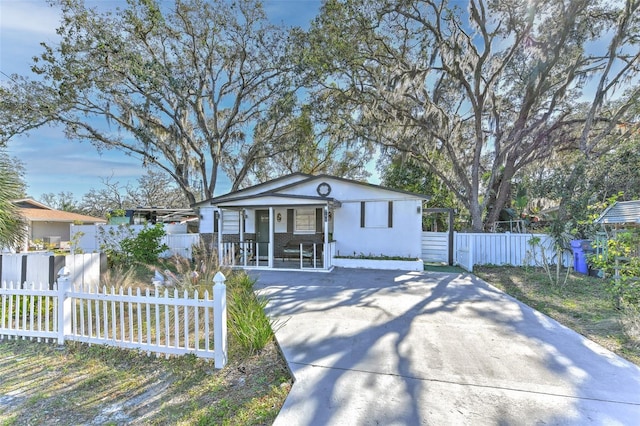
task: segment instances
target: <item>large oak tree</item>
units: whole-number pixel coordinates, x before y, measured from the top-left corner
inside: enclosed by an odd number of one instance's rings
[[[33,68],[42,80],[32,80],[17,76],[1,90],[0,138],[4,139],[50,122],[63,125],[69,138],[93,143],[98,149],[119,149],[139,159],[144,166],[153,166],[170,175],[192,203],[201,197],[212,197],[218,173],[223,171],[232,180],[232,189],[237,189],[251,179],[255,164],[265,162],[290,148],[289,144],[281,143],[277,125],[266,126],[260,123],[277,123],[292,113],[291,109],[281,109],[277,106],[298,90],[300,73],[289,50],[293,44],[288,31],[270,24],[259,1],[183,0],[167,3],[155,0],[131,0],[124,10],[90,9],[80,0],[55,0],[62,9],[62,22],[58,31],[61,40],[58,46],[43,45],[46,51],[35,60]]]
[[[640,1],[546,0],[469,0],[466,5],[448,0],[404,1],[380,0],[327,0],[314,24],[308,44],[307,62],[318,72],[318,94],[345,104],[343,119],[357,135],[380,144],[389,152],[401,152],[434,173],[469,210],[474,231],[489,228],[512,195],[512,181],[522,169],[563,149],[577,149],[587,161],[610,149],[607,136],[617,131],[617,139],[628,137],[638,128],[640,84]]]

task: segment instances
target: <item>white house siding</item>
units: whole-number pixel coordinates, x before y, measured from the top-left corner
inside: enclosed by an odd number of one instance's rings
[[[210,234],[214,233],[214,229],[218,226],[214,224],[216,208],[211,206],[200,207],[200,212],[199,233]],[[237,234],[239,231],[239,211],[225,210],[223,212],[223,234]]]
[[[318,196],[317,188],[320,183],[325,182],[331,186],[331,193],[327,196],[341,202],[376,200],[387,200],[401,198],[409,198],[401,193],[370,185],[364,184],[360,184],[324,176],[309,181],[283,191],[287,194],[294,195]]]
[[[217,210],[212,206],[203,206],[199,208],[200,221],[199,219],[199,233],[207,233],[212,234],[214,231],[214,212]]]
[[[400,193],[373,186],[356,184],[328,177],[322,177],[288,190],[287,194],[300,195],[317,195],[316,188],[322,182],[327,182],[331,187],[330,197],[338,201],[343,205],[334,211],[333,232],[333,237],[336,242],[336,253],[340,255],[375,255],[414,257],[419,258],[421,254],[421,229],[422,217],[421,210],[422,200]],[[393,223],[391,228],[385,226],[372,228],[360,228],[361,202],[393,201]],[[385,218],[376,222],[387,223]],[[371,223],[365,214],[367,224]],[[386,213],[385,208],[380,209]]]
[[[393,201],[393,227],[366,228],[360,227],[361,201],[342,202],[342,207],[335,211],[334,230],[333,237],[336,242],[336,251],[338,255],[356,255],[393,256],[412,257],[419,258],[421,254],[421,233],[416,231],[421,226],[421,215],[418,211],[421,205],[421,200],[411,199],[395,200],[383,200],[384,201]]]

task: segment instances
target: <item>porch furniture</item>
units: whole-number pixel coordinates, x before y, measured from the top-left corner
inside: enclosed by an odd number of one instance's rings
[[[313,249],[314,241],[307,241],[297,240],[293,239],[286,243],[282,251],[282,256],[283,262],[286,258],[299,259],[301,255],[303,259],[313,260]],[[317,250],[316,254],[319,255],[320,254],[320,250]],[[302,254],[300,249],[302,243]],[[317,244],[317,245],[321,247],[321,244]]]

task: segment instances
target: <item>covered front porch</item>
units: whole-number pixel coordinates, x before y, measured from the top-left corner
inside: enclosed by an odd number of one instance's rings
[[[220,265],[248,269],[310,270],[321,271],[330,271],[333,267],[332,260],[335,253],[335,243],[332,239],[334,210],[341,205],[335,200],[315,197],[269,197],[269,205],[255,204],[258,200],[254,197],[249,199],[228,200],[223,204],[218,205],[216,215],[218,233],[217,244]]]

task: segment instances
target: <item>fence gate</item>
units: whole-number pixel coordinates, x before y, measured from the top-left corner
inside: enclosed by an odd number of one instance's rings
[[[422,261],[427,262],[446,263],[453,266],[454,260],[454,242],[453,219],[454,210],[446,208],[425,208],[423,211],[423,220],[426,215],[437,213],[446,213],[448,217],[448,232],[422,232]]]

